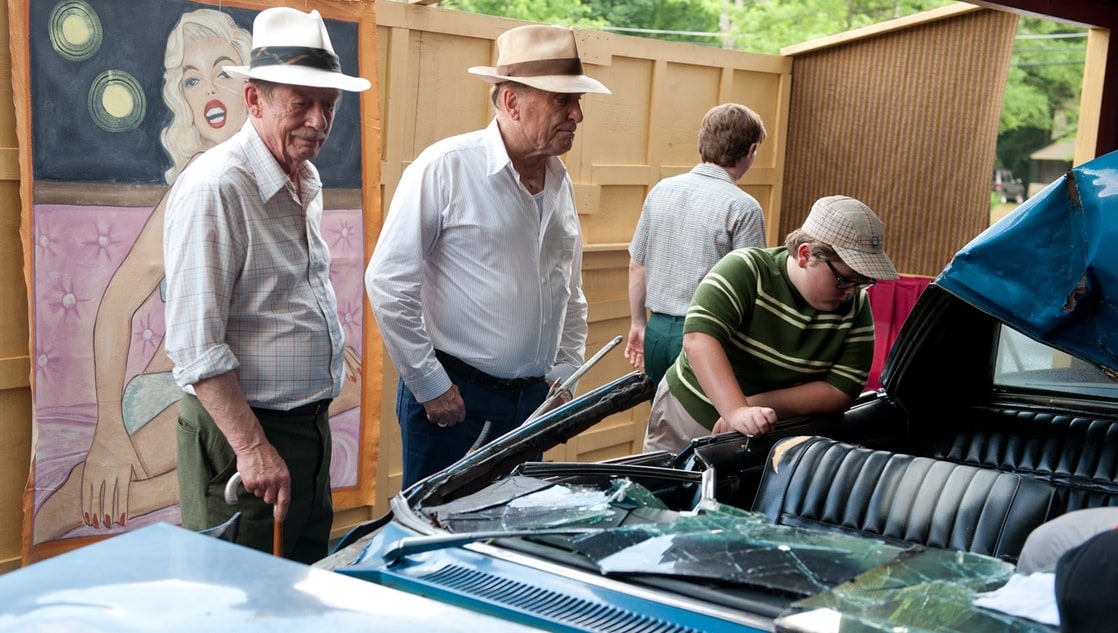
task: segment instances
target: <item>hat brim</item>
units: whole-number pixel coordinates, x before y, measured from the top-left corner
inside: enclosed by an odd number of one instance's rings
[[[372,85],[367,79],[314,68],[286,65],[274,65],[255,68],[247,66],[224,66],[223,70],[235,77],[267,81],[275,83],[320,88],[333,88],[353,92],[361,92],[369,89]]]
[[[559,93],[584,93],[613,94],[602,83],[586,75],[551,75],[529,76],[511,76],[499,74],[495,67],[469,67],[468,72],[491,84],[495,84],[510,81],[522,84],[545,91]]]
[[[895,280],[900,277],[892,262],[884,252],[876,253],[862,251],[830,245],[846,265],[858,273],[868,278],[879,280]]]

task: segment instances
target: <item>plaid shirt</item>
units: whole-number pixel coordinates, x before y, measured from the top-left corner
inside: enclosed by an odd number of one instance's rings
[[[646,268],[646,307],[655,312],[677,316],[686,316],[695,289],[706,274],[723,256],[736,249],[750,246],[765,247],[764,215],[758,201],[740,189],[723,168],[705,163],[695,166],[690,172],[661,180],[647,195],[629,250],[632,259]]]
[[[299,175],[302,200],[249,121],[234,137],[202,154],[179,176],[168,198],[164,231],[164,258],[167,280],[166,317],[166,352],[175,363],[174,380],[189,393],[195,382],[235,370],[250,406],[284,410],[339,394],[344,376],[343,337],[335,296],[329,277],[330,255],[319,228],[322,215],[321,183],[315,166],[305,163]]]

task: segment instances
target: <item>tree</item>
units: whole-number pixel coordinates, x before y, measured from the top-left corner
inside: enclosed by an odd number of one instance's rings
[[[1083,78],[1086,33],[1082,28],[1042,19],[1023,17],[1020,22],[1017,40],[1013,53],[1000,124],[997,152],[997,166],[1003,166],[1026,178],[1031,173],[1029,154],[1055,141],[1075,136]]]
[[[592,15],[624,34],[706,45],[721,44],[719,24],[721,0],[584,0]]]
[[[769,54],[779,54],[780,49],[789,45],[801,43],[938,7],[952,4],[952,0],[756,0],[740,6],[727,6],[733,35],[737,43],[736,49]]]
[[[590,8],[580,0],[550,0],[543,2],[528,0],[445,0],[440,4],[442,8],[544,23],[557,24],[574,27],[598,29],[607,24],[591,16]]]
[[[718,46],[728,42],[737,50],[777,55],[782,48],[951,4],[954,0],[550,0],[546,2],[523,0],[445,0],[441,7],[532,21],[614,31],[624,34]],[[1085,49],[1084,29],[1042,19],[1022,17],[1007,83],[999,133],[997,163],[1019,174],[1028,175],[1029,154],[1051,142],[1074,135],[1078,114]]]

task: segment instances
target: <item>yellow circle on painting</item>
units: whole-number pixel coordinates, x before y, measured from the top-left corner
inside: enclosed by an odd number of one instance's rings
[[[135,129],[143,121],[146,111],[146,98],[138,81],[129,73],[118,70],[109,70],[103,72],[95,78],[90,87],[87,103],[91,118],[99,127],[109,132],[121,132]]]
[[[126,118],[132,111],[135,104],[133,100],[132,95],[128,90],[120,85],[107,85],[102,94],[102,104],[106,112],[110,115],[117,118]]]
[[[84,0],[63,0],[55,5],[50,15],[48,29],[52,46],[59,55],[73,61],[82,61],[88,59],[99,50],[103,37],[102,25],[96,11]]]
[[[76,15],[67,15],[62,23],[62,33],[66,41],[76,47],[84,46],[90,41],[91,37],[90,25],[88,21]]]

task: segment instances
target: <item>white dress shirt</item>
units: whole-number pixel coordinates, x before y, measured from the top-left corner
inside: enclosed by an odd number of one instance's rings
[[[403,172],[365,276],[366,289],[388,352],[400,375],[419,402],[426,402],[446,392],[452,383],[435,356],[435,349],[451,354],[478,369],[499,378],[543,376],[553,380],[566,380],[582,363],[587,330],[587,305],[581,289],[582,243],[572,184],[560,159],[549,158],[541,210],[518,179],[494,119],[487,128],[439,141],[426,149]]]
[[[322,211],[321,181],[314,166],[306,162],[299,173],[302,200],[296,196],[295,187],[260,138],[250,121],[232,138],[200,155],[178,178],[167,201],[164,231],[164,258],[167,280],[166,317],[166,352],[175,364],[173,372],[176,382],[190,393],[195,382],[235,370],[249,405],[282,411],[339,394],[344,376],[344,335],[338,317],[335,293],[329,279],[330,254],[320,230]]]

